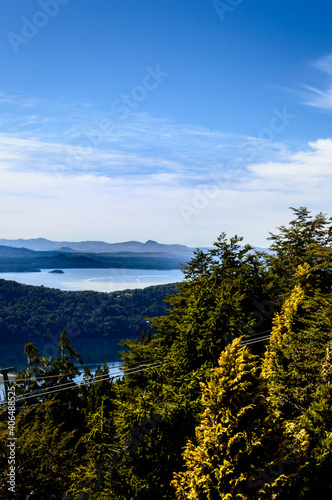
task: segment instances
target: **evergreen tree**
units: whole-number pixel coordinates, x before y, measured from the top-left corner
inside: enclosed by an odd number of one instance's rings
[[[321,367],[325,354],[327,344],[332,338],[332,332],[330,319],[332,310],[331,295],[325,296],[319,291],[313,290],[310,281],[311,271],[306,263],[304,266],[299,266],[298,270],[294,275],[294,279],[298,281],[291,294],[282,307],[281,313],[277,313],[273,321],[273,327],[270,342],[267,348],[264,361],[264,373],[268,380],[270,395],[275,405],[284,416],[289,419],[298,416],[309,407],[316,392],[318,386],[321,382]]]
[[[107,408],[108,404],[108,399],[105,395],[101,400],[99,409],[94,413],[90,413],[87,418],[87,431],[82,440],[86,447],[85,463],[76,468],[74,471],[70,471],[71,485],[64,498],[79,500],[90,498],[88,499],[100,498],[104,489],[104,484],[105,468],[112,458],[112,454],[110,445],[113,441],[114,427]]]
[[[100,365],[97,366],[94,376],[91,377],[90,385],[86,401],[86,405],[87,415],[95,414],[99,410],[102,403],[104,407],[104,413],[109,417],[111,413],[113,408],[113,404],[114,392],[109,374],[109,368],[106,360],[101,370]],[[82,383],[85,383],[84,378]]]
[[[27,344],[26,343],[24,350],[24,352],[27,356],[28,370],[29,372],[33,372],[33,371],[40,362],[40,353],[36,347],[31,342]]]
[[[189,440],[184,451],[185,471],[174,474],[172,484],[176,490],[176,498],[185,500],[189,498],[202,499],[229,499],[252,498],[248,477],[264,464],[269,451],[273,454],[273,443],[276,449],[275,439],[276,429],[272,433],[270,429],[272,422],[266,403],[266,392],[260,376],[259,359],[250,353],[247,347],[240,347],[239,339],[235,339],[221,354],[218,367],[213,370],[210,380],[205,384],[201,383],[203,394],[202,399],[204,410],[200,424],[196,429],[196,444]],[[261,431],[266,428],[264,435]]]
[[[332,263],[332,218],[320,213],[313,217],[305,206],[297,209],[291,208],[296,217],[290,221],[288,227],[284,226],[278,227],[279,234],[270,233],[270,237],[268,239],[272,241],[270,248],[270,253],[266,255],[267,265],[269,271],[267,277],[267,292],[277,289],[280,295],[279,300],[284,301],[289,295],[296,282],[295,274],[299,265],[308,265],[310,269],[310,281],[314,288],[321,290],[324,293],[331,288],[332,280],[331,261]]]
[[[331,363],[330,345],[329,345],[321,367],[321,383],[317,385],[316,392],[309,408],[293,421],[286,422],[286,434],[292,443],[292,447],[296,449],[296,460],[293,460],[292,469],[289,474],[281,476],[271,487],[270,494],[277,500],[292,500],[297,497],[306,500],[314,498],[329,498],[332,493],[331,475],[332,471],[332,388],[330,383]]]

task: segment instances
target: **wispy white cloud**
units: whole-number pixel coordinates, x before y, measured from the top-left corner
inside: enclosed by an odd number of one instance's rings
[[[331,54],[313,62],[312,67],[320,71],[323,76],[323,80],[320,87],[317,86],[307,85],[304,86],[303,96],[304,104],[313,107],[326,111],[332,111],[332,54]]]
[[[209,245],[222,229],[232,234],[235,229],[253,243],[263,246],[264,242],[255,238],[255,234],[268,233],[274,223],[280,225],[280,213],[287,213],[287,206],[296,205],[330,206],[332,140],[315,141],[296,153],[277,139],[266,141],[253,136],[249,137],[177,123],[165,118],[157,118],[145,113],[133,113],[125,120],[116,119],[106,112],[98,111],[91,106],[71,107],[64,119],[65,107],[35,102],[32,108],[21,106],[18,113],[9,102],[4,107],[8,131],[0,133],[0,207],[2,214],[0,232],[3,237],[45,237],[62,240],[99,239],[110,241],[132,239],[152,239],[196,245]],[[191,210],[189,218],[184,217],[183,206]]]
[[[11,167],[17,170],[43,170],[56,169],[57,176],[88,171],[109,176],[138,174],[145,175],[152,171],[156,173],[175,172],[192,184],[195,175],[222,169],[227,165],[231,168],[238,164],[245,164],[248,159],[247,148],[254,147],[256,160],[267,158],[272,150],[274,155],[282,153],[284,146],[276,141],[260,141],[254,137],[248,137],[192,126],[177,124],[166,118],[157,118],[145,113],[133,113],[123,121],[109,113],[92,110],[83,106],[71,108],[69,113],[65,106],[48,103],[34,101],[34,110],[26,113],[21,109],[20,113],[6,111],[6,133],[0,134],[0,159],[15,151],[21,160]],[[9,101],[18,103],[24,98],[10,95]]]
[[[324,72],[332,76],[332,54],[329,54],[329,55],[319,59],[315,62],[313,64],[315,67]]]
[[[287,162],[272,162],[256,164],[248,166],[248,172],[251,174],[252,182],[247,184],[248,189],[257,188],[259,184],[263,189],[275,188],[278,184],[283,189],[287,188],[296,191],[302,185],[302,193],[304,185],[309,196],[314,184],[323,190],[331,187],[332,179],[332,139],[326,139],[313,142],[309,142],[307,150],[292,153]]]
[[[223,230],[233,235],[235,227],[237,233],[244,236],[247,242],[254,242],[259,246],[266,246],[267,242],[262,239],[262,234],[266,235],[283,221],[287,222],[289,218],[289,206],[306,206],[313,212],[327,211],[332,212],[331,192],[332,188],[332,139],[325,139],[309,143],[303,150],[290,152],[284,155],[283,161],[272,161],[249,164],[241,170],[241,176],[237,176],[235,183],[231,176],[210,177],[203,180],[193,189],[187,189],[178,207],[179,213],[182,219],[184,227],[188,226],[205,236],[205,242],[212,233],[217,219],[221,222],[217,232]]]
[[[11,105],[17,106],[21,108],[33,108],[41,101],[33,97],[24,95],[16,95],[5,93],[7,92],[0,91],[0,103],[4,105]]]

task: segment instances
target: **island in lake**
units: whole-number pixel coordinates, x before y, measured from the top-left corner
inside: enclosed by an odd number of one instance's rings
[[[49,273],[58,274],[64,274],[64,271],[62,270],[57,269],[55,270],[49,271]]]

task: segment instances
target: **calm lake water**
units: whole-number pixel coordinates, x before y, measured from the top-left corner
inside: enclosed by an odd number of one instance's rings
[[[48,287],[60,289],[66,291],[77,291],[88,290],[100,292],[110,292],[138,288],[142,289],[148,286],[172,283],[178,282],[183,280],[183,274],[179,269],[170,270],[114,269],[65,269],[63,274],[58,274],[50,273],[47,269],[37,273],[0,273],[0,279],[12,280],[22,284]]]

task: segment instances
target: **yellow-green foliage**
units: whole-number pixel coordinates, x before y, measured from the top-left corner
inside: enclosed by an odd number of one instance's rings
[[[273,318],[273,325],[270,342],[266,351],[263,362],[263,375],[266,379],[269,389],[269,397],[276,410],[289,417],[296,417],[309,407],[317,389],[317,384],[322,382],[321,366],[325,355],[327,343],[331,340],[331,327],[328,315],[330,308],[330,298],[318,291],[312,289],[310,282],[311,273],[308,264],[299,266],[294,277],[296,283],[289,297],[283,305],[280,313]]]
[[[251,472],[255,471],[258,465],[259,459],[264,451],[264,447],[261,437],[261,427],[267,416],[263,389],[260,382],[260,372],[259,363],[256,356],[252,355],[246,347],[240,347],[239,339],[235,339],[222,353],[219,360],[219,366],[213,370],[210,381],[202,385],[202,401],[205,408],[200,424],[196,429],[197,446],[190,441],[186,445],[183,455],[185,466],[184,472],[175,473],[172,484],[176,491],[176,500],[201,499],[235,499],[246,498],[244,491],[248,489],[247,480]]]
[[[296,315],[297,311],[305,296],[304,290],[300,284],[296,284],[289,298],[285,302],[282,308],[281,313],[277,313],[273,319],[273,325],[270,342],[266,352],[263,364],[263,375],[268,378],[272,378],[274,373],[278,366],[278,353],[279,351],[287,340],[287,336],[291,333],[295,315]],[[306,263],[304,266],[299,266],[296,275],[299,279],[303,276],[308,275],[309,267]]]
[[[331,385],[332,377],[332,342],[329,342],[326,348],[326,354],[324,360],[322,364],[322,370],[321,370],[323,378],[327,381],[328,385]]]

